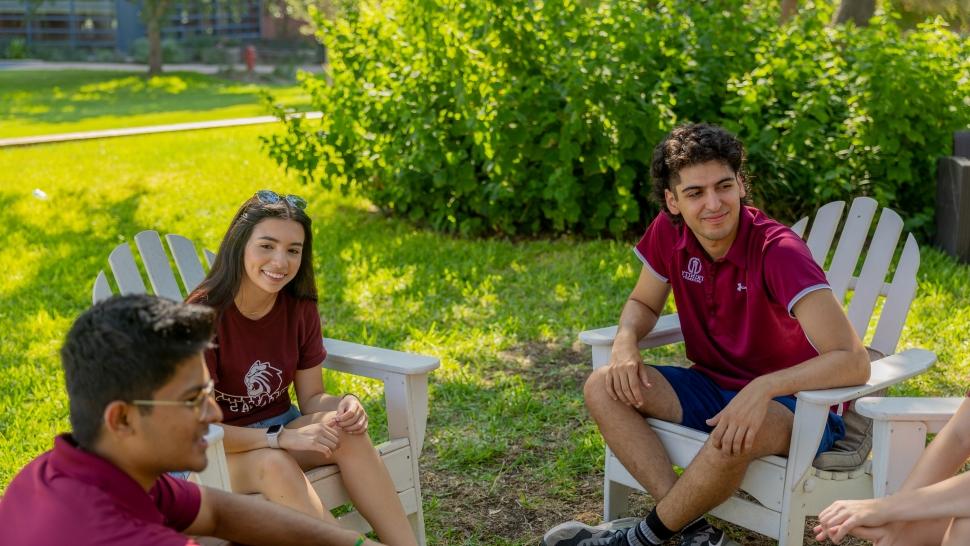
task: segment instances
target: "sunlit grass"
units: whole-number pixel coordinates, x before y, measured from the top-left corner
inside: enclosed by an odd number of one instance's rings
[[[574,341],[579,330],[613,324],[640,269],[629,247],[634,241],[460,239],[423,230],[374,212],[366,201],[294,182],[259,149],[257,137],[275,129],[263,126],[0,150],[0,316],[0,492],[19,468],[50,446],[53,434],[68,429],[66,400],[57,352],[72,319],[90,304],[92,283],[111,249],[145,228],[182,234],[214,250],[237,205],[262,187],[301,195],[308,199],[315,230],[314,255],[326,336],[440,356],[443,367],[432,375],[430,422],[422,468],[429,474],[460,477],[475,494],[509,497],[524,512],[538,514],[549,499],[571,503],[590,502],[577,487],[602,469],[603,443],[582,405],[582,381],[588,370],[588,352]],[[938,352],[941,362],[930,372],[903,385],[896,393],[957,396],[966,392],[970,353],[966,332],[970,317],[970,269],[923,245],[920,288],[899,347],[921,346]],[[481,528],[457,528],[453,517],[456,500],[430,485],[423,490],[431,544],[533,544],[542,530],[523,527],[520,535],[494,537],[483,512]],[[379,384],[346,377],[329,377],[331,391],[363,393],[378,425],[382,419]],[[683,359],[682,349],[675,347],[649,353],[648,362]],[[34,188],[45,191],[46,201],[33,196]]]
[[[257,116],[267,113],[260,101],[260,91],[269,91],[279,103],[298,110],[309,109],[309,98],[298,85],[272,85],[247,83],[194,73],[176,72],[150,78],[143,75],[120,72],[78,71],[8,71],[0,71],[0,138],[38,135]]]

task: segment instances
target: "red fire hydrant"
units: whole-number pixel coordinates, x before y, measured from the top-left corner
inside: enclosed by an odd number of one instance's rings
[[[256,48],[252,45],[247,45],[244,49],[243,56],[245,64],[247,68],[247,72],[252,75],[254,71],[256,60]]]

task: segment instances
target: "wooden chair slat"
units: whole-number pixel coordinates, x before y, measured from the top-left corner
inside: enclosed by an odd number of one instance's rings
[[[207,249],[202,250],[207,263],[207,266],[211,269],[213,265],[216,258],[216,254]]]
[[[852,300],[847,311],[848,317],[860,338],[865,338],[866,331],[880,290],[884,282],[902,230],[903,222],[897,213],[889,209],[883,209],[873,237],[868,249],[865,261],[856,286]]]
[[[808,217],[804,217],[791,226],[792,231],[796,233],[800,237],[804,238],[804,233],[808,223]]]
[[[178,301],[183,301],[184,297],[173,274],[169,259],[162,245],[160,237],[156,231],[148,230],[138,233],[135,237],[136,245],[139,251],[153,290],[155,295]]]
[[[166,240],[175,262],[177,268],[185,286],[187,294],[192,292],[205,278],[205,273],[195,247],[193,243],[188,239],[182,236],[174,234],[166,234]]]
[[[830,266],[827,272],[827,278],[838,301],[843,301],[861,254],[867,238],[872,219],[878,206],[877,202],[872,198],[862,197],[854,200],[851,206]]]
[[[812,224],[806,243],[810,250],[815,261],[824,269],[826,257],[838,227],[845,205],[845,201],[835,201],[822,206],[818,211]]]
[[[908,312],[915,295],[917,287],[917,273],[920,263],[920,258],[918,246],[913,236],[908,234],[903,251],[897,264],[895,273],[883,306],[882,312],[871,343],[872,347],[886,354],[891,354],[895,353]]]
[[[140,273],[134,260],[134,256],[128,243],[122,243],[115,248],[109,256],[108,261],[112,272],[121,294],[142,294],[147,292]]]
[[[100,271],[96,279],[93,289],[93,294],[92,303],[95,304],[112,296],[112,291],[108,283],[106,274],[102,271]]]

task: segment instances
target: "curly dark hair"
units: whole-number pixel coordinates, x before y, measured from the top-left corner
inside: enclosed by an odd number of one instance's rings
[[[652,195],[664,212],[676,223],[681,222],[681,217],[670,212],[666,205],[665,190],[672,190],[679,182],[678,173],[684,168],[714,160],[721,162],[731,168],[739,177],[740,183],[748,190],[745,168],[746,153],[742,144],[735,136],[723,128],[715,125],[701,123],[681,125],[675,128],[654,149],[651,166],[653,189]],[[744,205],[750,202],[747,196],[741,199]]]

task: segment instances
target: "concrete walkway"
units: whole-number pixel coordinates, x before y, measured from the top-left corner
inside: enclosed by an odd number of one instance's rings
[[[144,64],[128,63],[61,62],[52,62],[37,60],[1,60],[0,65],[0,70],[21,70],[28,71],[51,70],[92,70],[105,71],[148,72],[148,66]],[[203,74],[214,75],[225,69],[226,66],[198,64],[163,64],[163,72],[193,72]],[[253,70],[259,74],[271,74],[274,69],[274,65],[261,65],[257,64]],[[313,73],[321,73],[323,68],[319,65],[307,65],[296,67],[300,70]],[[244,64],[236,64],[232,67],[235,72],[247,72]]]
[[[280,121],[274,116],[260,116],[256,117],[161,125],[58,134],[9,138],[0,139],[0,148],[55,143],[82,140],[98,139],[149,134],[193,130],[231,127],[272,123]],[[290,117],[303,117],[307,119],[318,119],[322,117],[322,112],[294,113]]]

